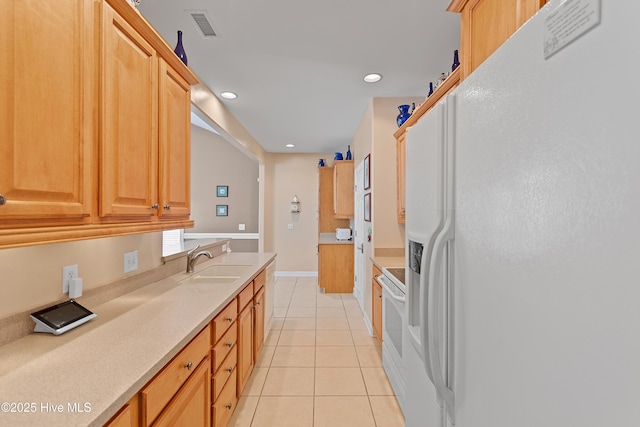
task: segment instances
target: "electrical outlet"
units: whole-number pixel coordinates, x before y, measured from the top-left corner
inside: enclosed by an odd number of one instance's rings
[[[138,252],[139,251],[135,250],[134,251],[128,252],[124,254],[124,273],[126,273],[134,271],[138,269]]]
[[[69,286],[71,279],[78,278],[78,266],[76,263],[75,265],[65,266],[62,269],[62,289],[65,294],[69,293]]]

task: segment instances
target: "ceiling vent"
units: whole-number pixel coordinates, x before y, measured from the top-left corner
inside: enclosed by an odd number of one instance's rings
[[[212,22],[208,15],[206,11],[202,10],[187,10],[186,12],[191,16],[199,31],[204,38],[213,38],[217,36],[217,34],[213,27]]]

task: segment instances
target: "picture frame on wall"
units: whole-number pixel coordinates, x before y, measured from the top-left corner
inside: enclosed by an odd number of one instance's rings
[[[370,189],[370,154],[369,154],[365,157],[364,162],[364,190],[366,190]]]
[[[218,185],[216,188],[217,197],[228,197],[228,186],[224,185]]]
[[[228,216],[228,205],[216,205],[216,216]]]
[[[365,194],[364,195],[364,221],[371,222],[371,193],[367,193]]]

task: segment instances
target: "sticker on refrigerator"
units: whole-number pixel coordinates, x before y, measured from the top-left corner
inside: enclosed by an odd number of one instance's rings
[[[576,39],[596,26],[600,23],[601,5],[601,0],[567,0],[558,7],[546,17],[544,29],[544,53],[545,59],[547,59]]]

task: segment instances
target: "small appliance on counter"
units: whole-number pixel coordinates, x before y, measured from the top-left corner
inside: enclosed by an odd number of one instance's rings
[[[351,238],[351,229],[349,228],[336,228],[336,239],[339,240],[350,240]]]

